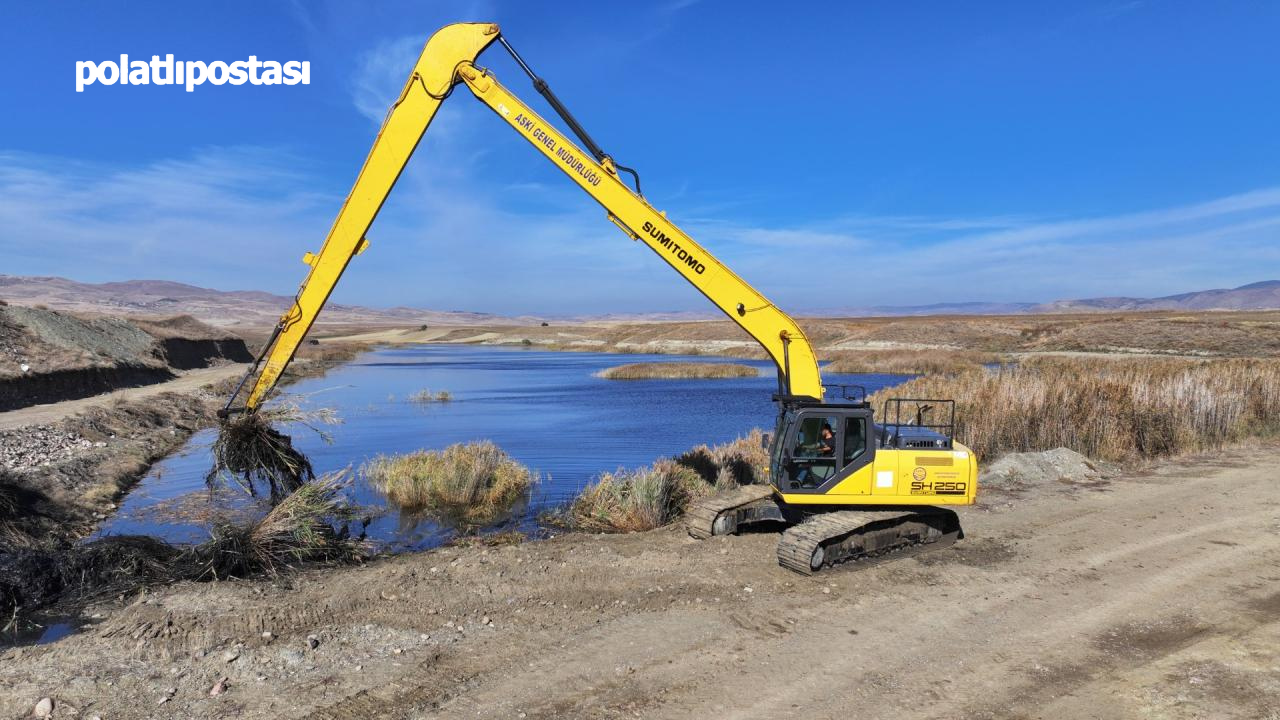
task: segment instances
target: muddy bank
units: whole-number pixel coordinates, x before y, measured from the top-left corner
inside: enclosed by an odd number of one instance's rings
[[[58,422],[0,431],[0,469],[6,473],[8,482],[30,500],[13,509],[9,522],[21,544],[53,548],[85,535],[97,520],[114,510],[114,503],[152,463],[179,448],[194,431],[213,422],[213,394],[191,395],[163,393],[141,402],[126,401],[95,408]]]
[[[115,399],[54,422],[26,425],[0,431],[0,608],[7,623],[12,617],[37,617],[44,610],[62,603],[64,611],[76,611],[67,605],[67,588],[84,586],[83,575],[95,561],[93,552],[82,558],[76,544],[116,511],[117,503],[155,463],[179,449],[193,433],[216,422],[215,413],[225,402],[238,377],[183,393],[163,392],[135,400]],[[320,374],[337,364],[350,360],[366,347],[340,343],[323,350],[310,346],[284,382]],[[146,568],[173,550],[164,545],[161,553],[145,538],[109,552],[118,552],[122,565]],[[141,584],[171,581],[175,577],[152,573]]]
[[[176,377],[168,367],[124,366],[58,370],[45,373],[33,373],[0,381],[0,412],[38,405],[88,397],[123,388],[143,386],[166,381]]]
[[[574,534],[516,546],[447,548],[399,557],[355,569],[308,571],[275,582],[184,584],[92,608],[89,628],[51,645],[0,651],[0,715],[25,716],[46,696],[59,713],[109,717],[531,718],[846,717],[913,719],[1057,717],[1144,718],[1260,718],[1272,716],[1280,689],[1280,603],[1271,579],[1280,556],[1280,534],[1225,529],[1271,527],[1280,490],[1269,469],[1280,463],[1280,449],[1268,447],[1164,464],[1067,497],[1037,484],[1008,511],[963,510],[967,538],[948,550],[870,568],[799,577],[777,567],[772,532],[695,542],[674,529],[614,537]]]

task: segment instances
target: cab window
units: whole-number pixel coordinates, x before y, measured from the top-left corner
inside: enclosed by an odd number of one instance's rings
[[[859,417],[855,418],[845,418],[845,424],[843,442],[843,467],[856,461],[866,453],[867,443],[867,419]]]
[[[804,416],[797,429],[791,446],[791,487],[816,488],[837,475],[837,437],[834,431],[839,428],[837,416]]]
[[[834,459],[836,439],[834,433],[839,424],[837,418],[825,416],[811,416],[803,419],[796,436],[792,454],[794,458],[830,458]]]

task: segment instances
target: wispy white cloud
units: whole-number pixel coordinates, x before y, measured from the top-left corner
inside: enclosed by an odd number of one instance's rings
[[[852,218],[796,228],[749,228],[725,224],[707,229],[733,253],[753,245],[759,236],[781,239],[774,252],[741,252],[745,275],[769,273],[775,280],[780,300],[808,308],[959,301],[1036,301],[1102,295],[1152,296],[1280,278],[1280,187],[1263,189],[1181,206],[1101,217],[1036,221],[1028,218],[953,220]],[[790,243],[792,236],[821,239],[815,243]]]
[[[695,238],[777,301],[794,310],[968,300],[1010,301],[1120,294],[1150,296],[1280,277],[1280,186],[1159,210],[1078,219],[853,217],[803,225],[758,227],[705,217],[682,224]],[[260,288],[288,294],[305,274],[297,259],[303,251],[318,248],[346,189],[318,176],[300,158],[272,148],[206,148],[189,156],[124,168],[29,154],[0,153],[0,273],[61,274],[85,280],[160,277],[224,288]],[[704,309],[704,301],[641,244],[627,240],[606,222],[599,207],[567,185],[538,181],[500,183],[463,159],[475,154],[470,119],[463,115],[458,146],[419,153],[370,234],[374,247],[356,260],[335,301],[519,312]]]
[[[302,237],[313,236],[321,221],[321,208],[333,206],[334,199],[315,190],[315,184],[306,181],[304,161],[278,150],[241,147],[203,149],[188,157],[123,168],[42,155],[0,153],[0,250],[5,260],[1,272],[63,274],[85,279],[122,279],[126,277],[176,277],[247,288],[260,285],[263,275],[252,272],[260,260],[281,261],[284,247],[293,260]]]

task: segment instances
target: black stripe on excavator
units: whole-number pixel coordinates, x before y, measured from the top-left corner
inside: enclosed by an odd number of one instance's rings
[[[499,33],[498,40],[532,81],[534,88],[551,106],[600,164],[610,159],[617,170],[629,173],[633,177],[637,194],[642,196],[639,176],[637,171],[617,163],[597,144],[550,88],[548,84],[533,71],[503,36]]]

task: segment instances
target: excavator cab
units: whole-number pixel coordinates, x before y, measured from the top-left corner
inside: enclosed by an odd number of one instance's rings
[[[772,484],[782,493],[825,493],[874,461],[876,448],[873,412],[865,403],[851,404],[816,404],[789,407],[781,413],[770,447]]]

